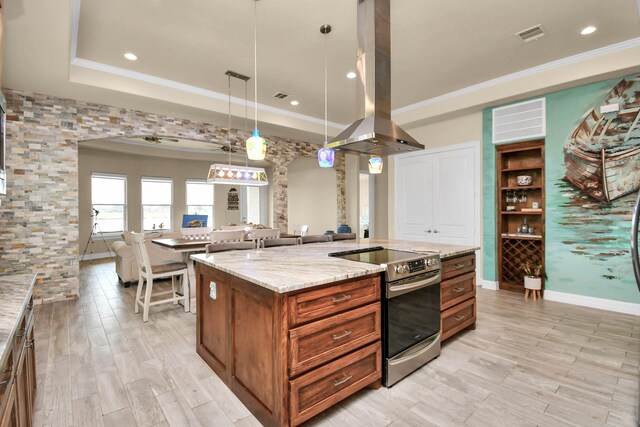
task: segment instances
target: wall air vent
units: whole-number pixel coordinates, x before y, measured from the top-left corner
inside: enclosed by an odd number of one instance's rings
[[[278,92],[274,94],[273,97],[279,99],[284,99],[288,97],[289,95],[283,92]]]
[[[493,144],[498,144],[542,137],[546,135],[546,98],[536,99],[493,109],[492,114],[493,119],[492,122]]]
[[[527,42],[538,39],[544,36],[545,33],[541,25],[536,25],[536,26],[526,29],[515,34],[518,36],[524,41]]]

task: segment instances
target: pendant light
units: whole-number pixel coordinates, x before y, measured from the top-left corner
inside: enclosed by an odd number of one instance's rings
[[[254,78],[254,85],[255,117],[255,127],[252,136],[246,140],[246,149],[248,158],[252,160],[264,160],[266,155],[267,145],[266,140],[260,136],[258,128],[258,97],[257,60],[257,0],[254,0]]]
[[[369,173],[372,174],[381,174],[383,169],[383,159],[380,157],[371,157],[369,160]]]
[[[323,148],[319,149],[317,154],[319,166],[322,168],[330,168],[334,166],[335,156],[335,152],[333,149],[325,147],[328,142],[328,134],[327,130],[328,116],[327,86],[328,88],[327,79],[327,41],[326,37],[331,31],[331,26],[327,24],[320,26],[320,32],[325,35],[324,50],[324,139]]]
[[[248,77],[232,71],[227,71],[228,81],[228,131],[227,140],[228,164],[211,164],[207,178],[207,182],[215,184],[228,184],[258,186],[263,186],[268,185],[268,181],[265,169],[245,166],[231,165],[231,92],[231,76],[245,81],[245,88]],[[245,91],[245,101],[246,99],[246,89]]]

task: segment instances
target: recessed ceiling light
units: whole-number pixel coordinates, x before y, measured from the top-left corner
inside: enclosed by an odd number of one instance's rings
[[[348,72],[346,76],[347,78],[351,79],[355,79],[357,75],[356,74],[355,72]]]
[[[139,58],[134,53],[128,52],[124,54],[124,56],[125,58],[131,61],[135,61]]]
[[[295,106],[299,105],[299,101],[295,100],[293,100],[289,103],[294,106]]]
[[[580,31],[581,35],[588,35],[593,33],[598,29],[594,26],[588,26],[584,28]]]

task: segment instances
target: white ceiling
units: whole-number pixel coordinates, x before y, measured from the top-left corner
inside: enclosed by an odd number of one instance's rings
[[[14,0],[6,3],[4,86],[197,119],[225,125],[227,82],[224,72],[230,69],[253,77],[253,0],[183,0],[179,2],[164,0]],[[392,50],[392,108],[402,108],[467,87],[564,58],[640,37],[640,17],[636,0],[482,0],[391,0]],[[356,82],[345,78],[346,72],[355,69],[356,37],[356,0],[262,0],[257,3],[259,48],[258,67],[261,130],[321,143],[323,111],[323,45],[326,37],[329,66],[329,105],[330,135],[357,118]],[[233,84],[235,126],[242,127],[244,86],[237,80]],[[547,36],[525,44],[514,33],[541,23]],[[297,107],[271,96],[281,90],[301,101]],[[579,29],[594,24],[599,30],[590,36],[580,36]],[[318,30],[324,23],[332,24],[333,32],[325,37]],[[130,51],[140,56],[136,63],[124,59],[123,54]],[[207,95],[202,101],[189,101],[194,93]]]

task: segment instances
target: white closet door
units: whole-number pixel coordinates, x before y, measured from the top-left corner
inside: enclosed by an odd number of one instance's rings
[[[433,180],[433,233],[438,236],[440,243],[467,245],[474,245],[475,186],[474,181],[474,152],[472,148],[466,148],[432,154]]]
[[[424,154],[397,158],[397,171],[395,187],[396,193],[398,232],[399,238],[403,240],[428,241],[429,236],[433,235],[427,232],[433,229],[433,220],[431,202],[433,197],[432,168],[432,160],[430,155]]]

